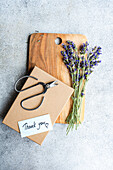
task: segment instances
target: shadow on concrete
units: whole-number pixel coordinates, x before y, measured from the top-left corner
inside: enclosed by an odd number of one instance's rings
[[[29,74],[30,74],[31,70],[29,71],[28,72],[29,64],[29,53],[30,41],[31,33],[28,37],[27,42],[27,58],[26,62],[27,60],[26,65],[26,69],[27,67],[26,73]]]

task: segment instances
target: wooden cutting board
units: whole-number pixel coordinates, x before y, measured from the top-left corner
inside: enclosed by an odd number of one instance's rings
[[[76,44],[77,48],[80,48],[81,45],[87,41],[87,39],[84,35],[78,34],[66,34],[48,33],[35,33],[30,36],[29,49],[29,58],[28,71],[30,71],[36,66],[42,69],[53,76],[60,80],[66,84],[70,86],[72,86],[71,82],[71,78],[69,74],[68,70],[63,62],[61,52],[63,49],[61,44],[66,42],[66,40],[71,40]],[[72,108],[72,100],[70,99],[65,106],[57,120],[56,123],[66,123],[65,121]],[[82,110],[81,117],[81,123],[84,119],[84,114],[85,100],[85,96],[83,99],[82,107],[81,112]],[[59,39],[61,43],[60,44],[56,44],[55,41],[57,39]]]

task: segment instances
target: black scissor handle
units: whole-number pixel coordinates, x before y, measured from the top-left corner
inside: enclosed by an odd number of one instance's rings
[[[31,111],[38,109],[42,104],[44,100],[44,95],[43,97],[40,104],[35,108],[27,108],[23,106],[23,102],[30,99],[31,98],[38,96],[45,93],[47,90],[47,88],[45,84],[46,83],[40,82],[36,84],[38,85],[42,85],[44,89],[44,91],[40,93],[33,95],[24,99],[20,102],[21,107],[26,110]]]
[[[20,102],[21,107],[26,110],[28,111],[32,111],[37,109],[41,106],[43,102],[45,97],[43,96],[40,104],[35,108],[27,108],[23,106],[23,102],[29,99],[29,97],[24,99]],[[33,97],[34,97],[34,96],[33,95]]]
[[[47,91],[47,87],[45,83],[41,82],[39,82],[33,85],[21,90],[18,90],[17,87],[18,82],[23,79],[28,77],[32,78],[36,80],[39,80],[37,78],[32,76],[27,75],[25,76],[24,76],[17,80],[17,82],[15,84],[15,89],[17,92],[21,92],[29,89],[36,86],[41,85],[42,85],[44,90],[40,93],[33,95],[24,99],[20,102],[21,107],[26,110],[30,111],[38,109],[42,104],[44,100],[44,96],[42,99],[40,104],[35,108],[27,108],[23,106],[23,102],[29,99],[37,96],[43,94]]]
[[[37,80],[39,80],[37,78],[32,76],[27,75],[25,76],[24,76],[18,79],[15,84],[15,91],[17,92],[21,92],[31,88],[37,85],[37,84],[31,86],[24,89],[20,90],[17,89],[17,85],[22,79],[29,78],[29,77],[34,79]]]

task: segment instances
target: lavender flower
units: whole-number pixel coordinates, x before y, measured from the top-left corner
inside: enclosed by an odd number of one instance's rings
[[[63,47],[65,51],[61,51],[62,57],[63,55],[63,60],[72,78],[72,84],[74,89],[75,89],[73,97],[72,96],[73,102],[73,107],[71,112],[68,117],[67,116],[66,122],[69,123],[67,130],[67,135],[71,128],[72,129],[73,129],[75,122],[76,124],[76,128],[77,128],[80,122],[81,107],[82,99],[85,94],[84,92],[86,83],[88,80],[90,74],[93,73],[93,69],[102,61],[98,59],[100,58],[98,57],[102,54],[101,51],[101,47],[97,47],[95,46],[89,54],[88,51],[88,42],[84,43],[83,44],[78,51],[77,48],[73,41],[68,40],[68,41],[65,42],[68,44],[62,44],[62,48]],[[87,55],[87,59],[85,59],[86,53]],[[78,52],[79,50],[79,54]]]

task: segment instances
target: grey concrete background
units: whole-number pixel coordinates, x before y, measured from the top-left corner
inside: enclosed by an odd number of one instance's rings
[[[111,170],[113,167],[113,95],[113,0],[69,0],[53,0],[15,0],[17,1],[9,0],[1,0],[0,3],[1,8],[0,13],[1,17],[0,22],[1,26],[0,31],[0,44],[1,48],[0,57],[0,129],[0,170],[57,170]],[[85,119],[82,125],[75,131],[66,136],[66,131],[67,125],[57,124],[54,125],[54,130],[49,133],[41,147],[27,138],[21,139],[19,134],[2,123],[3,119],[16,96],[14,89],[14,83],[18,78],[26,73],[27,67],[27,40],[29,35],[35,32],[36,29],[40,32],[55,33],[67,33],[82,34],[86,35],[91,47],[95,45],[101,45],[103,53],[102,57],[102,62],[91,76],[87,86],[85,109]]]

